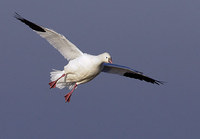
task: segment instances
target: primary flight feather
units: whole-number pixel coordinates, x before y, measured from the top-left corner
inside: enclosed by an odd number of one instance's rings
[[[38,25],[20,16],[19,14],[15,13],[15,18],[19,20],[27,25],[43,38],[45,39],[64,56],[64,58],[68,60],[69,61],[62,71],[58,70],[53,70],[50,74],[51,77],[50,88],[54,88],[56,87],[61,89],[67,87],[71,90],[68,94],[65,95],[65,102],[70,102],[70,99],[73,92],[77,87],[79,85],[88,82],[97,76],[100,72],[104,72],[113,74],[117,74],[123,76],[137,79],[142,80],[155,84],[162,84],[163,82],[154,79],[146,76],[141,72],[132,69],[128,67],[115,64],[112,64],[112,59],[109,53],[106,52],[97,56],[88,54],[82,52],[72,43],[65,37],[62,35],[52,30]]]

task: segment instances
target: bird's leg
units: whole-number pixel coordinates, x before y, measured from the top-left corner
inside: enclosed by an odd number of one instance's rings
[[[77,84],[75,84],[73,88],[69,93],[64,96],[65,98],[65,103],[68,102],[70,102],[70,99],[72,94],[77,86]]]
[[[57,87],[56,86],[57,81],[61,78],[65,76],[65,74],[64,74],[56,80],[49,83],[50,87],[50,89],[53,88]]]

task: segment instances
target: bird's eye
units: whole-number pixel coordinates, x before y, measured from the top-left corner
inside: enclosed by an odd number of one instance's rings
[[[105,58],[108,59],[108,57]]]

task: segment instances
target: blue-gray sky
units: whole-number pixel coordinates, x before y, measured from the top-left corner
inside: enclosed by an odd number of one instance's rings
[[[36,0],[32,1],[22,0],[15,1],[7,0],[0,1],[0,15],[1,19],[0,38],[0,47],[1,45],[0,58],[1,89],[0,98],[0,139],[7,139],[17,138],[24,139],[45,139],[66,138],[77,139],[75,138],[118,139],[125,138],[130,139],[134,138],[139,139],[151,139],[160,138],[165,139],[190,138],[194,139],[200,137],[200,109],[199,76],[200,66],[199,62],[200,56],[200,0],[194,0],[100,0],[87,0],[83,1],[79,0],[67,0],[47,1]],[[75,91],[69,104],[64,103],[64,94],[70,90],[49,89],[49,72],[53,69],[62,69],[67,63],[63,56],[44,40],[26,26],[13,18],[14,11],[26,18],[38,24],[52,29],[64,35],[84,52],[92,54],[97,54],[107,51],[112,55],[114,63],[127,66],[143,72],[147,75],[156,79],[166,81],[166,84],[159,86],[128,78],[103,73],[89,83],[79,86]]]

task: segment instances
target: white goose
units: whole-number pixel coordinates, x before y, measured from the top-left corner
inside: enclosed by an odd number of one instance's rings
[[[52,83],[51,81],[49,84],[51,89],[56,87],[62,89],[66,87],[68,87],[71,91],[67,94],[65,96],[65,102],[70,102],[70,99],[73,92],[77,87],[79,85],[88,82],[97,76],[100,72],[104,72],[128,77],[146,81],[155,84],[162,84],[163,82],[156,80],[146,76],[141,72],[132,69],[128,67],[114,64],[112,64],[112,59],[109,53],[106,52],[97,56],[88,54],[82,52],[72,43],[68,40],[62,35],[52,30],[35,24],[20,16],[19,14],[15,13],[15,18],[26,24],[43,38],[45,39],[64,56],[64,58],[68,60],[70,62],[63,68],[65,69],[61,71],[59,70],[53,70],[50,74]]]

